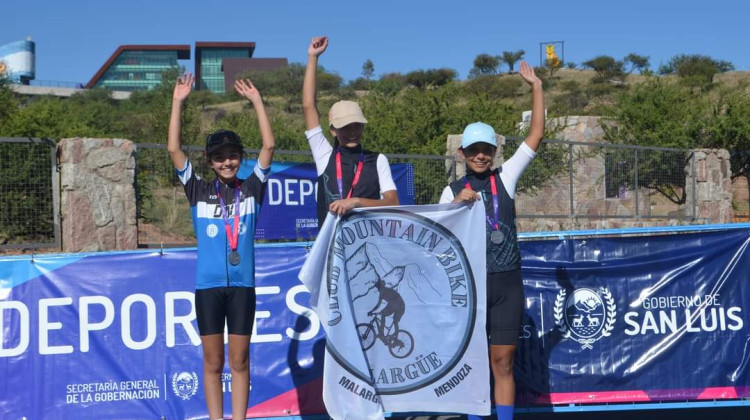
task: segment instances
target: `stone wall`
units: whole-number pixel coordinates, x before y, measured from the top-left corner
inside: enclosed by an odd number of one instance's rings
[[[733,207],[735,211],[735,215],[736,221],[747,222],[750,214],[750,192],[748,180],[748,176],[738,176],[732,180],[732,185]]]
[[[680,177],[684,176],[685,189],[677,191],[684,202],[676,203],[657,191],[645,188],[622,190],[614,197],[608,197],[606,192],[604,148],[595,146],[574,145],[572,149],[573,157],[572,173],[568,168],[529,191],[518,192],[516,196],[516,207],[519,215],[518,224],[521,231],[579,230],[674,225],[698,223],[732,223],[731,186],[729,167],[729,156],[726,151],[710,150],[696,151],[696,180],[697,196],[694,204],[693,197],[693,176],[692,161],[688,161],[684,171],[678,171]],[[557,139],[586,143],[604,144],[605,131],[602,118],[594,116],[569,116],[547,120],[547,127],[557,127]],[[450,135],[448,139],[448,155],[455,155],[461,139],[461,135]],[[675,153],[668,157],[677,165],[684,165],[685,156]],[[456,171],[458,176],[463,176],[464,164],[459,158]],[[496,166],[502,163],[502,152],[498,152]],[[634,168],[635,154],[627,164]],[[629,159],[629,150],[621,153]],[[638,151],[642,159],[646,152]]]
[[[137,248],[136,206],[134,185],[135,175],[135,162],[134,145],[130,140],[110,139],[84,139],[74,138],[59,140],[58,147],[61,185],[62,245],[63,252],[81,252],[115,250],[131,250]]]
[[[723,149],[697,149],[696,154],[696,183],[697,217],[706,220],[710,223],[732,223],[734,216],[734,211],[732,205],[732,189],[730,156],[728,151]]]

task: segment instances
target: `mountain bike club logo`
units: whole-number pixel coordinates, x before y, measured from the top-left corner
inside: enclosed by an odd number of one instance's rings
[[[597,291],[587,288],[575,289],[570,296],[566,298],[566,291],[562,288],[556,298],[554,308],[554,317],[558,330],[564,334],[564,338],[570,338],[582,345],[581,349],[593,349],[593,344],[600,339],[611,335],[616,319],[616,304],[610,292],[607,288],[602,287]]]
[[[345,359],[350,348],[335,348],[335,343],[329,342],[329,352],[348,372],[373,385],[381,395],[406,393],[424,387],[441,379],[455,367],[468,347],[474,328],[476,316],[476,289],[471,268],[461,243],[450,231],[440,224],[422,216],[399,210],[387,209],[352,213],[338,224],[336,234],[328,253],[329,328],[352,328],[350,323],[341,321],[349,310],[356,326],[357,336],[368,361],[370,372],[361,372]]]

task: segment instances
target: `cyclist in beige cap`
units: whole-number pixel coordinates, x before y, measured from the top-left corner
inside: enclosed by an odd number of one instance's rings
[[[361,143],[364,127],[367,121],[357,103],[350,101],[339,101],[332,106],[329,113],[330,132],[334,139],[333,147],[329,142],[320,126],[320,119],[316,104],[316,90],[318,58],[328,47],[328,37],[314,37],[308,47],[308,60],[303,87],[302,98],[306,127],[305,133],[311,148],[316,165],[318,180],[317,204],[318,208],[318,223],[321,227],[329,211],[338,215],[342,215],[357,207],[395,206],[399,204],[396,188],[387,159],[384,155],[374,152],[363,150]]]

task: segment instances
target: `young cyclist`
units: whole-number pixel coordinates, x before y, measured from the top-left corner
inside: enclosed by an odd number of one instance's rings
[[[232,419],[237,420],[246,418],[249,388],[249,345],[255,309],[254,268],[254,235],[257,217],[264,195],[274,149],[274,139],[270,124],[259,92],[249,80],[238,80],[234,87],[237,92],[252,103],[258,118],[262,140],[262,147],[252,175],[245,180],[236,178],[243,155],[242,141],[236,133],[226,130],[216,131],[207,137],[205,153],[217,178],[209,181],[200,178],[182,150],[180,136],[182,106],[192,90],[195,76],[188,74],[179,78],[174,89],[168,140],[168,150],[190,203],[198,250],[196,280],[195,306],[203,353],[203,384],[210,419],[223,419],[223,399],[221,379],[224,363],[224,327],[226,321],[229,337],[229,361],[232,377]]]
[[[314,37],[308,48],[308,59],[302,93],[303,109],[307,131],[305,133],[311,148],[316,165],[318,177],[318,225],[322,226],[323,222],[329,211],[337,215],[342,215],[357,207],[395,206],[399,204],[396,188],[387,159],[384,155],[362,149],[361,143],[364,127],[367,122],[358,104],[351,101],[339,101],[332,106],[329,113],[330,132],[334,139],[334,146],[330,144],[323,133],[316,104],[316,89],[318,58],[328,47],[328,37]]]
[[[481,199],[486,209],[487,277],[487,323],[490,340],[490,359],[495,384],[494,395],[498,420],[512,420],[515,395],[515,384],[513,376],[513,362],[524,306],[524,294],[521,273],[521,261],[517,238],[515,205],[514,198],[517,181],[535,156],[544,135],[545,115],[542,83],[528,64],[523,61],[519,75],[532,87],[532,116],[530,130],[527,137],[513,156],[498,169],[491,168],[497,149],[496,135],[492,126],[479,122],[470,124],[464,129],[459,155],[466,160],[467,176],[452,183],[444,189],[440,203],[473,203]],[[472,415],[468,419],[478,419]]]

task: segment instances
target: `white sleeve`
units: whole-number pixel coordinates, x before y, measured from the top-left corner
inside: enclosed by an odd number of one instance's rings
[[[517,181],[536,155],[536,152],[531,149],[525,142],[522,142],[518,149],[511,158],[502,165],[502,170],[500,174],[500,177],[507,191],[511,198],[514,198]]]
[[[322,128],[318,126],[310,130],[305,131],[306,136],[316,165],[317,175],[320,176],[324,171],[330,158],[333,148],[323,133]]]
[[[381,194],[388,191],[393,191],[397,190],[396,186],[393,180],[391,171],[389,163],[385,155],[379,154],[377,158],[377,164],[376,162],[378,176]]]
[[[450,186],[446,186],[443,191],[439,202],[440,204],[451,203],[455,197],[452,190]]]
[[[263,183],[267,182],[270,172],[270,164],[268,168],[264,168],[261,166],[259,161],[256,161],[256,164],[253,171],[254,173],[262,183]]]

